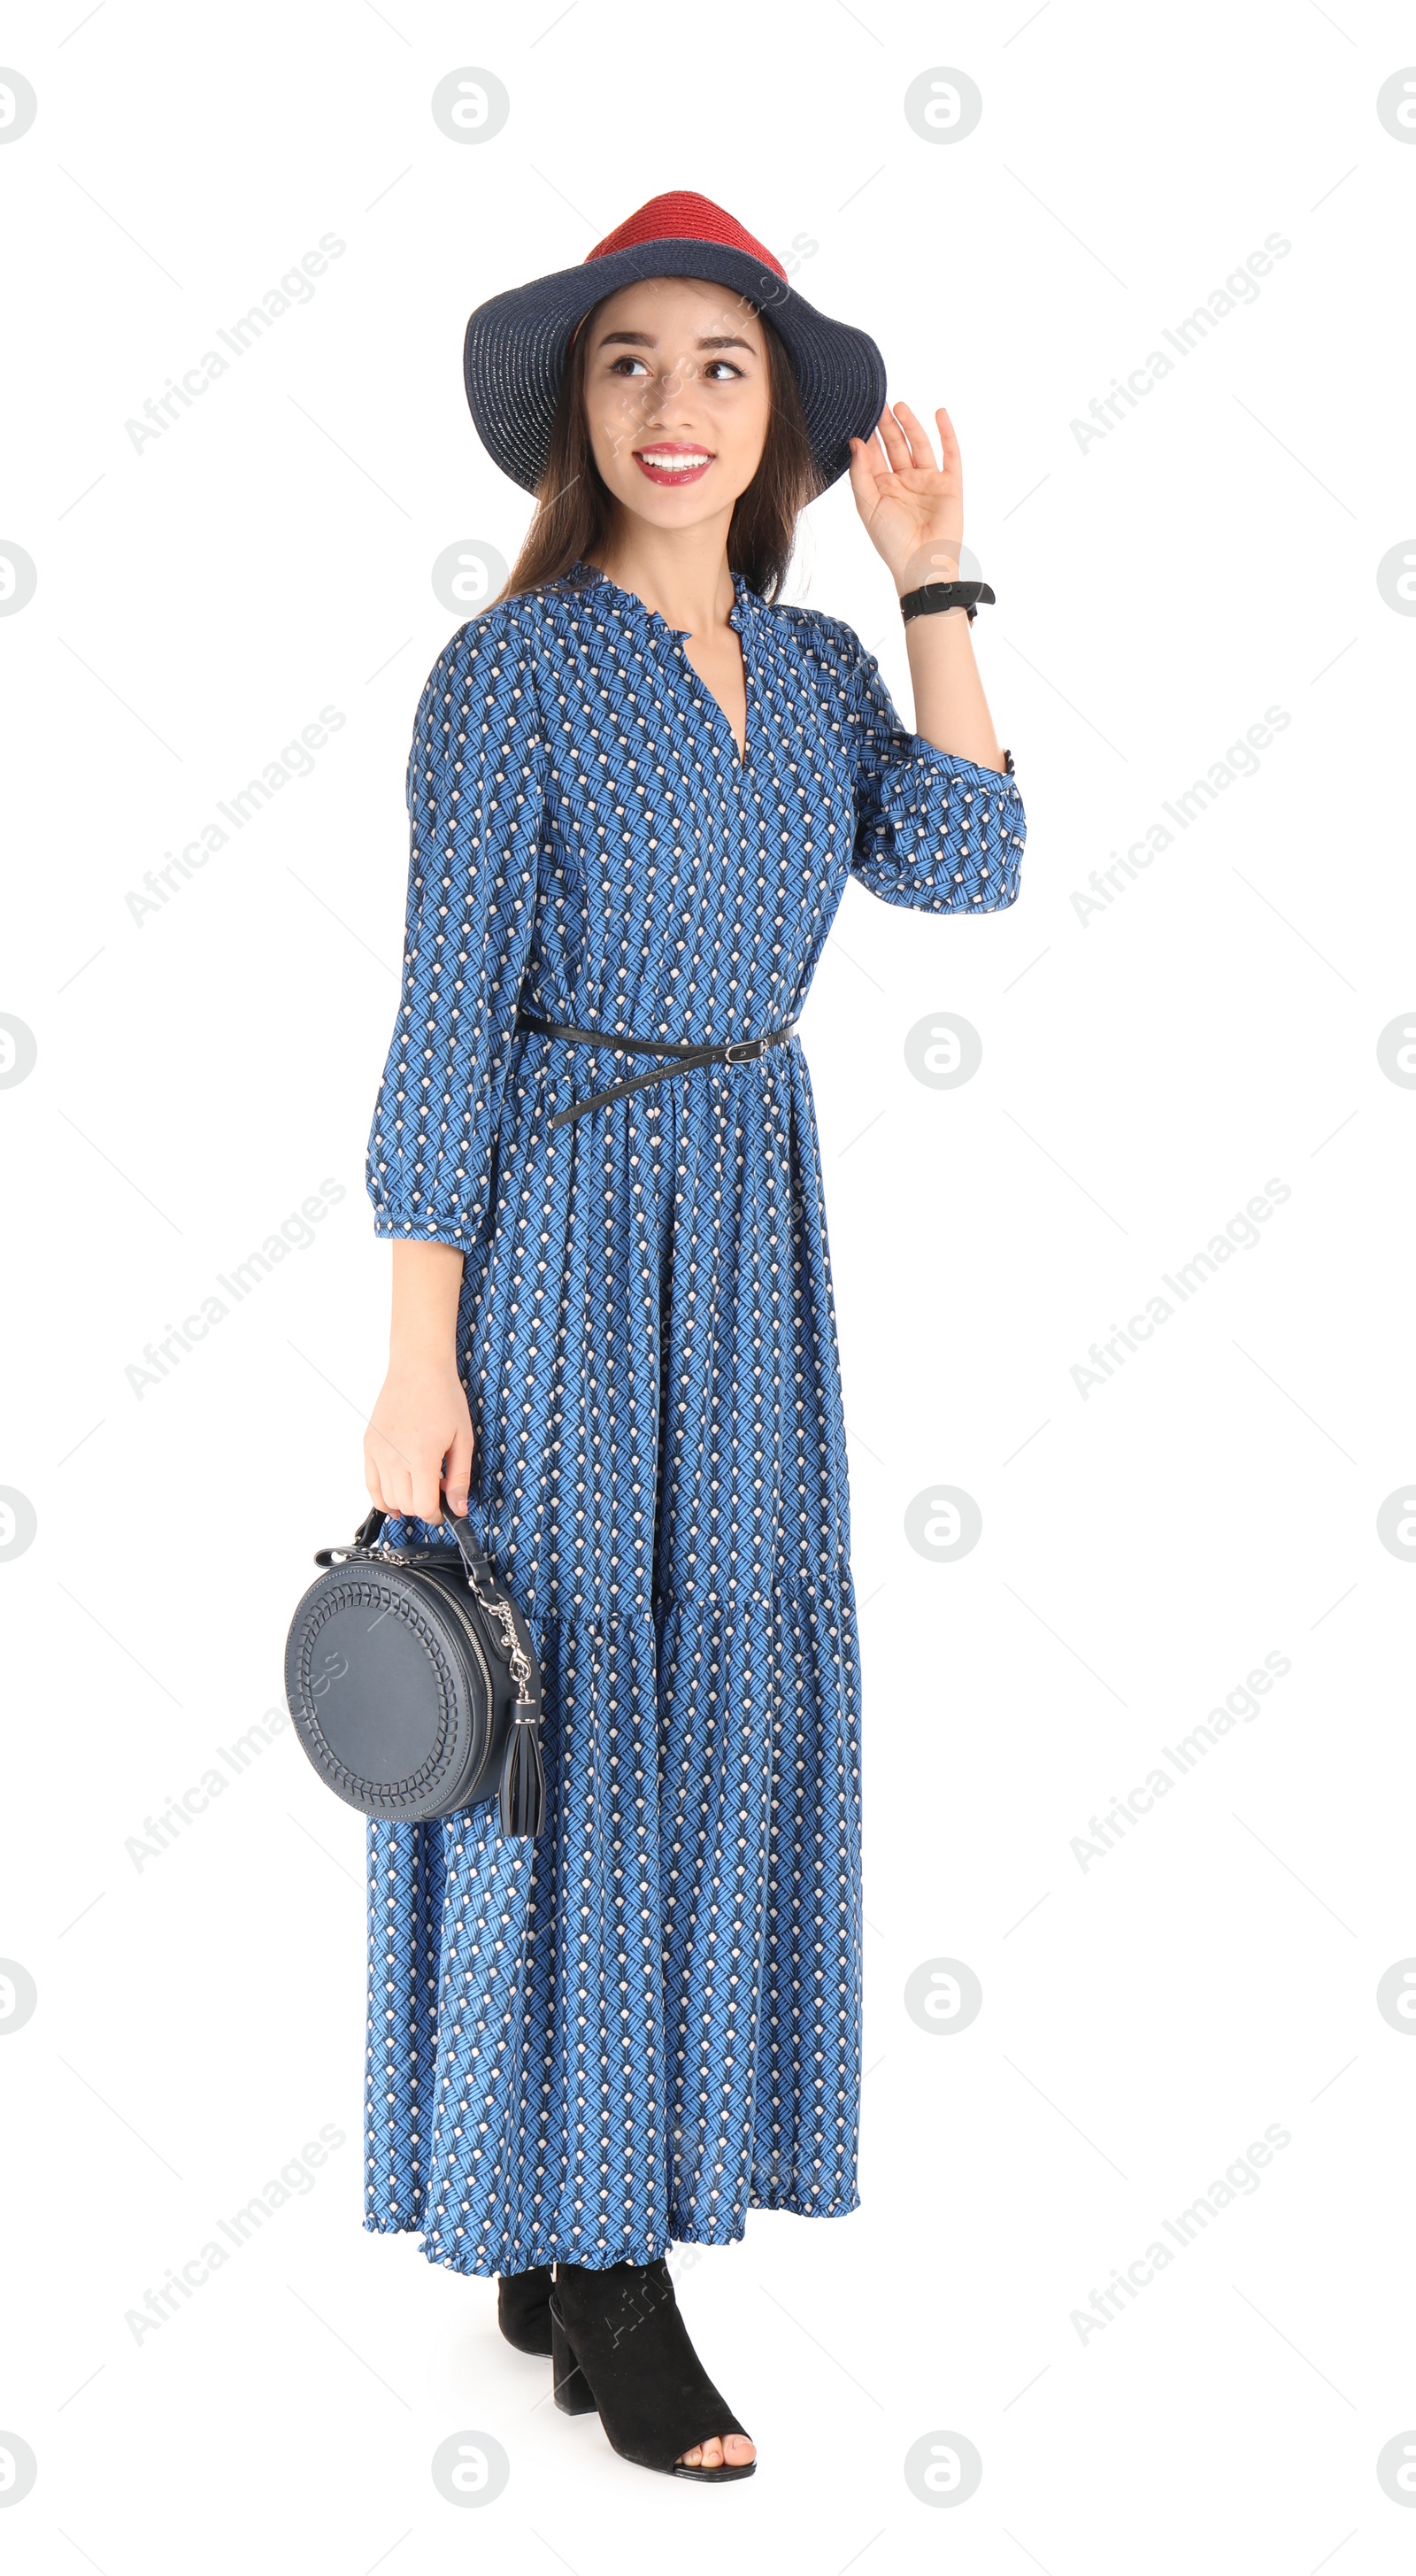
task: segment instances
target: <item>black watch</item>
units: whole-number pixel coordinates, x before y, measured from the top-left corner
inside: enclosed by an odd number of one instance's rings
[[[966,608],[970,623],[976,617],[976,603],[996,604],[996,594],[985,581],[954,581],[921,585],[900,597],[902,619],[907,623],[916,616],[935,613],[961,606]]]

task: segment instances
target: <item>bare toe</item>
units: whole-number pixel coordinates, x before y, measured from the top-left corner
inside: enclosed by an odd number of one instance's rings
[[[748,2436],[730,2434],[724,2437],[714,2436],[680,2455],[678,2465],[712,2470],[726,2465],[735,2467],[749,2465],[755,2458],[755,2445]]]

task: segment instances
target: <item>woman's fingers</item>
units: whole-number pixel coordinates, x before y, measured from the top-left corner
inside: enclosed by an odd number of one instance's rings
[[[907,471],[913,461],[909,444],[897,413],[903,411],[903,406],[896,406],[894,411],[887,407],[878,425],[879,434],[892,470],[896,472]]]
[[[372,1422],[366,1430],[364,1445],[364,1463],[366,1484],[372,1501],[384,1512],[397,1510],[397,1452]]]
[[[878,481],[870,448],[863,440],[851,440],[849,478],[854,496],[862,518],[868,523],[878,499]]]
[[[913,464],[917,469],[928,472],[938,471],[938,465],[928,433],[923,424],[907,404],[900,402],[895,405],[895,411],[908,440]]]
[[[470,1473],[473,1451],[473,1438],[470,1421],[464,1426],[460,1426],[448,1452],[444,1468],[443,1481],[448,1503],[454,1514],[463,1518],[467,1510]]]
[[[390,1457],[386,1454],[380,1465],[380,1480],[387,1499],[387,1508],[395,1513],[406,1514],[412,1510],[412,1478],[406,1464],[397,1456]]]
[[[372,1497],[386,1513],[408,1513],[412,1508],[413,1474],[411,1462],[402,1448],[380,1429],[372,1424],[366,1434],[365,1451],[366,1479]]]
[[[415,1461],[411,1479],[411,1509],[417,1517],[430,1524],[437,1524],[442,1520],[441,1458],[435,1461]]]
[[[941,407],[936,411],[935,418],[941,445],[941,453],[944,470],[950,470],[951,465],[956,467],[959,459],[958,441],[947,410]]]
[[[392,1365],[364,1434],[364,1462],[370,1496],[384,1512],[438,1526],[444,1519],[443,1485],[445,1472],[449,1507],[460,1517],[466,1512],[474,1444],[466,1391],[449,1352],[447,1365],[419,1354]]]

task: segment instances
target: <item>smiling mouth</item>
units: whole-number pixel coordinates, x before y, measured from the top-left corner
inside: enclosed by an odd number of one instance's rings
[[[712,452],[699,447],[655,443],[642,449],[633,451],[637,465],[651,481],[663,487],[677,487],[699,481],[714,460]]]

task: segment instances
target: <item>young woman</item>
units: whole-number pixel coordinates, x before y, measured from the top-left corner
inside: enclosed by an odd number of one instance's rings
[[[752,2473],[756,2450],[695,2356],[664,2259],[670,2244],[737,2240],[752,2207],[826,2218],[856,2208],[860,2054],[860,1676],[834,1306],[812,1093],[795,1023],[849,874],[889,903],[931,913],[977,913],[1013,903],[1025,825],[1010,755],[997,744],[956,589],[963,512],[958,445],[939,410],[940,454],[904,403],[888,410],[874,342],[807,306],[770,253],[702,197],[655,198],[575,268],[491,300],[468,323],[465,381],[479,434],[539,507],[506,591],[446,645],[420,699],[407,783],[412,839],[402,1004],[372,1127],[368,1176],[377,1232],[394,1243],[391,1363],[365,1439],[366,1478],[389,1542],[438,1540],[445,1492],[530,1618],[542,1667],[547,1827],[536,1841],[501,1839],[492,1806],[423,1826],[371,1822],[367,2225],[421,2231],[428,2259],[499,2280],[499,2322],[521,2350],[551,2354],[559,2404],[598,2411],[615,2450],[643,2465],[718,2484]],[[800,509],[848,468],[860,519],[905,600],[916,731],[902,728],[872,657],[840,620],[777,603]]]

